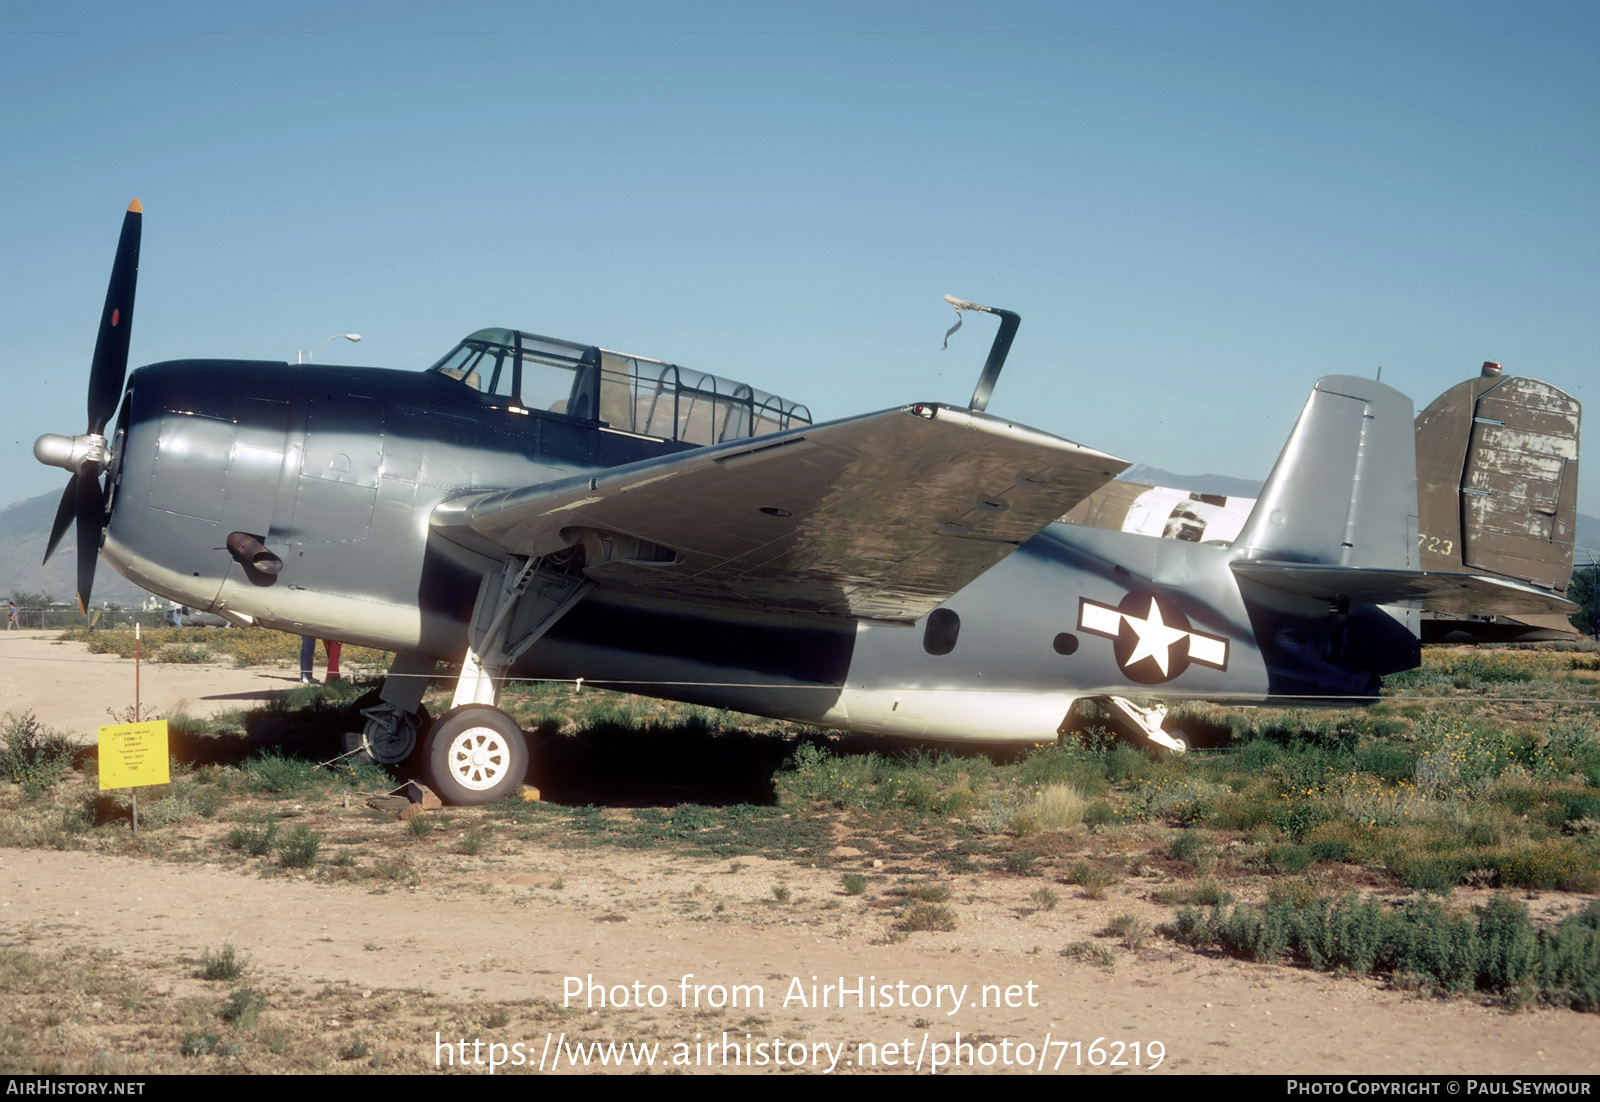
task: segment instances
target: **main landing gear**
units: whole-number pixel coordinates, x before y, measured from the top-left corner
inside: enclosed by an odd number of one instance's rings
[[[491,804],[515,793],[527,778],[531,755],[527,737],[515,720],[497,706],[505,671],[580,600],[590,583],[583,579],[540,569],[541,560],[514,557],[482,581],[468,632],[469,641],[450,710],[431,723],[420,702],[436,663],[433,657],[416,652],[399,652],[375,700],[360,710],[365,722],[360,733],[346,736],[382,764],[398,764],[411,760],[443,803],[459,806]]]
[[[1107,695],[1090,698],[1102,711],[1115,732],[1137,745],[1159,748],[1173,754],[1182,754],[1191,749],[1190,739],[1181,731],[1165,729],[1163,725],[1167,715],[1167,708],[1159,703],[1149,707],[1143,707],[1121,697]]]

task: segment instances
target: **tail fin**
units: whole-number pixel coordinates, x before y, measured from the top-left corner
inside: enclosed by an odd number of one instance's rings
[[[1576,497],[1581,404],[1550,384],[1524,377],[1501,377],[1499,364],[1486,363],[1480,376],[1455,385],[1428,405],[1416,420],[1421,566],[1433,572],[1473,571],[1563,592],[1570,582],[1576,533]],[[1428,614],[1422,623],[1424,641],[1458,642],[1569,639],[1579,635],[1561,612],[1487,616],[1479,609],[1472,615]]]
[[[1540,509],[1541,492],[1556,503],[1566,459],[1558,454],[1570,444],[1575,468],[1576,427],[1566,434],[1545,407],[1518,403],[1519,390],[1490,408],[1498,419],[1474,418],[1465,471],[1459,476],[1463,498],[1460,530],[1468,535],[1465,560],[1443,561],[1444,570],[1422,570],[1418,548],[1432,537],[1418,529],[1417,445],[1409,398],[1373,380],[1333,376],[1319,381],[1234,546],[1240,553],[1231,564],[1236,575],[1282,593],[1345,608],[1358,604],[1435,612],[1451,617],[1561,615],[1574,607],[1530,575],[1549,516],[1559,516],[1559,508]],[[1525,471],[1531,468],[1555,470],[1559,477],[1531,490]],[[1487,573],[1474,558],[1475,554],[1521,569]],[[1513,380],[1530,383],[1541,394],[1555,389],[1532,380]],[[1480,432],[1486,426],[1508,430],[1497,436]],[[1431,504],[1442,497],[1435,489],[1426,496]],[[1527,427],[1525,421],[1547,429],[1541,434]],[[1533,549],[1516,559],[1515,549]]]
[[[1319,380],[1234,547],[1244,551],[1244,559],[1411,571],[1418,567],[1416,454],[1411,399],[1372,379],[1332,376]]]
[[[1576,501],[1581,405],[1573,397],[1546,383],[1526,377],[1500,377],[1498,365],[1486,364],[1483,376],[1456,385],[1433,401],[1416,420],[1417,465],[1421,491],[1421,566],[1430,571],[1470,570],[1523,580],[1548,589],[1564,590],[1571,577],[1576,530]]]

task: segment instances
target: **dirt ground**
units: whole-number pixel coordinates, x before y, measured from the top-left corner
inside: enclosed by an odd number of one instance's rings
[[[1073,1070],[1089,1073],[1593,1073],[1600,1065],[1600,1015],[1546,1009],[1511,1013],[1467,999],[1439,1000],[1387,989],[1379,982],[1198,955],[1154,935],[1135,951],[1110,942],[1112,964],[1063,955],[1062,948],[1095,938],[1115,913],[1144,910],[1153,924],[1171,916],[1120,887],[1098,902],[1069,887],[1053,911],[1029,905],[1030,881],[978,873],[950,877],[960,923],[955,931],[895,935],[884,909],[840,889],[840,874],[857,867],[846,850],[827,871],[758,857],[732,862],[649,849],[554,849],[521,843],[451,860],[452,875],[424,877],[422,887],[375,891],[370,883],[327,883],[206,862],[175,863],[140,856],[0,848],[0,948],[45,955],[97,951],[98,968],[142,972],[155,997],[179,1006],[204,986],[195,969],[203,950],[231,943],[251,959],[255,983],[281,993],[278,1013],[302,1016],[299,1027],[335,1033],[385,992],[413,991],[448,1008],[492,1003],[508,1009],[466,1029],[461,1013],[422,1013],[390,1070],[423,1072],[444,1061],[438,1033],[453,1059],[488,1059],[494,1042],[532,1066],[575,1039],[660,1043],[653,1070],[721,1071],[739,1050],[760,1070],[853,1073],[962,1061],[961,1070]],[[132,664],[19,633],[1,639],[0,710],[32,710],[51,727],[88,731],[131,700]],[[143,1059],[144,1040],[127,1032],[97,996],[50,1010],[50,1016],[0,1007],[0,1030],[39,1031],[43,1051],[69,1026],[85,1059],[62,1070],[249,1070],[251,1064]],[[231,707],[290,684],[291,672],[146,666],[144,699],[158,709]],[[316,987],[346,993],[348,1012],[290,996]],[[760,1006],[727,1007],[735,985]],[[617,1007],[618,996],[662,1005]]]
[[[83,644],[58,642],[59,632],[17,630],[0,632],[0,713],[32,710],[43,724],[87,743],[95,741],[98,726],[121,721],[124,710],[133,708],[137,690],[142,715],[169,715],[181,711],[198,716],[209,716],[225,710],[256,707],[298,682],[297,669],[239,668],[229,665],[197,665],[140,663],[136,688],[134,663],[111,655],[90,654]]]

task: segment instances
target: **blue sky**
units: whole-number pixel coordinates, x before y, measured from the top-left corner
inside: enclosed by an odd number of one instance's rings
[[[1600,6],[1593,3],[1293,3],[973,4],[933,2],[872,4],[55,4],[0,3],[0,197],[0,350],[9,362],[0,503],[59,488],[66,477],[31,460],[36,434],[81,432],[94,329],[123,208],[138,196],[146,216],[132,362],[194,356],[284,359],[338,331],[364,334],[318,358],[421,369],[472,328],[498,324],[666,359],[748,381],[831,418],[916,400],[967,401],[987,349],[993,322],[972,319],[942,352],[946,292],[1020,311],[1024,323],[989,410],[1167,470],[1264,477],[1317,376],[1377,371],[1421,404],[1492,358],[1590,400],[1600,342]],[[1579,507],[1600,515],[1600,475],[1589,475]]]

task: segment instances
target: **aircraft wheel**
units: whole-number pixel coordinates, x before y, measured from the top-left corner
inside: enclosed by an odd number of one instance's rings
[[[407,715],[400,717],[398,723],[390,719],[384,722],[361,714],[382,704],[380,690],[374,689],[363,695],[347,710],[345,728],[342,738],[342,750],[356,762],[375,762],[388,766],[400,765],[414,755],[421,733],[426,732],[432,722],[426,707],[419,706],[416,716]]]
[[[1172,752],[1180,755],[1189,752],[1193,747],[1192,741],[1189,735],[1180,730],[1170,729],[1164,729],[1164,734],[1178,745]]]
[[[517,791],[527,776],[530,756],[527,738],[515,721],[502,710],[485,704],[469,704],[450,710],[433,724],[423,741],[422,766],[427,783],[446,804],[461,806],[483,805],[497,802]]]

